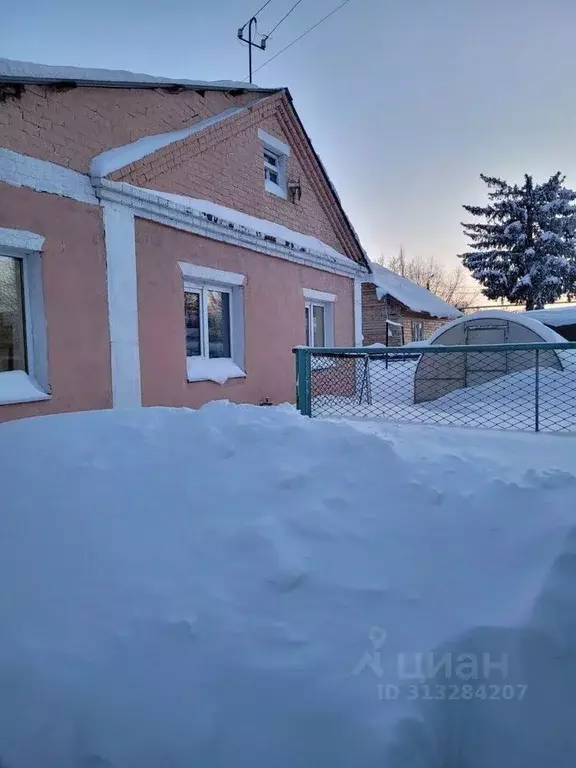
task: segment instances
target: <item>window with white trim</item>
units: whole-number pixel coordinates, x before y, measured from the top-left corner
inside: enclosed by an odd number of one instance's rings
[[[231,290],[220,287],[207,285],[197,288],[185,287],[185,305],[186,351],[187,357],[203,357],[208,359],[221,358],[232,358],[231,338],[232,334],[230,309]]]
[[[26,337],[27,322],[25,308],[23,259],[0,254],[0,373],[17,370],[27,372],[29,371]]]
[[[287,161],[290,154],[290,147],[282,141],[260,129],[259,136],[263,143],[263,156],[265,189],[271,193],[287,199]]]
[[[21,230],[0,228],[0,404],[40,401],[50,397],[49,391],[46,326],[42,281],[41,252],[44,240],[43,236]]]
[[[334,346],[334,304],[336,300],[335,295],[309,289],[303,289],[305,300],[305,330],[306,346],[319,347]]]
[[[243,284],[245,279],[243,275],[206,268],[186,263],[180,263],[184,281],[184,321],[188,381],[212,380],[222,384],[229,378],[245,377],[244,366]]]

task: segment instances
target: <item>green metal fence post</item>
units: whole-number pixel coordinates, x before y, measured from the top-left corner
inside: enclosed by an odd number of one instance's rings
[[[540,350],[536,348],[535,353],[535,431],[538,432],[540,428],[539,397],[539,354]]]
[[[297,408],[302,415],[311,416],[311,354],[309,350],[305,348],[297,348],[294,350],[296,358],[297,405]]]

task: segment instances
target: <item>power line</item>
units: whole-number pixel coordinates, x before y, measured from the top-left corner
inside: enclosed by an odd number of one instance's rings
[[[299,36],[273,56],[268,59],[259,67],[253,72],[256,73],[291,47],[329,18],[351,1],[349,0],[344,0],[339,5],[323,17]]]
[[[266,36],[266,38],[270,38],[272,35],[278,28],[291,14],[295,9],[303,0],[297,0],[297,1],[284,16],[280,20]]]
[[[266,8],[268,4],[269,5],[272,0],[267,0],[261,7],[260,9],[253,14],[253,18],[257,17],[264,8]]]

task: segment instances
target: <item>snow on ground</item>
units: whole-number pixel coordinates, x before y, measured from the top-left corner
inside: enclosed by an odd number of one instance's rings
[[[390,361],[387,369],[383,360],[370,360],[370,399],[366,399],[368,389],[364,389],[361,403],[358,388],[356,396],[342,397],[331,395],[313,395],[312,416],[379,419],[404,422],[533,431],[535,427],[535,372],[533,368],[521,372],[505,375],[481,385],[458,389],[430,402],[414,404],[414,377],[418,359]],[[539,375],[539,428],[543,431],[576,431],[576,358],[573,353],[559,351],[559,355],[565,367],[563,371],[541,368]],[[316,357],[318,363],[324,358]]]
[[[152,409],[66,415],[18,421],[0,426],[3,484],[0,512],[0,758],[4,768],[238,768],[350,768],[445,768],[571,767],[575,759],[576,529],[574,510],[576,458],[570,438],[308,420],[289,408],[259,408],[218,402],[198,410]],[[434,662],[447,655],[452,669],[433,672]],[[470,657],[479,664],[479,677],[470,678]],[[433,679],[413,679],[415,669]]]

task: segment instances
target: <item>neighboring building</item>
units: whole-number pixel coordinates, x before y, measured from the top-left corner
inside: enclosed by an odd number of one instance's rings
[[[522,313],[526,316],[537,320],[558,333],[564,340],[572,342],[576,341],[576,307],[573,306],[569,307],[561,307],[538,310],[533,310]]]
[[[88,409],[160,405],[196,407],[217,397],[249,403],[294,401],[295,386],[292,347],[303,344],[349,346],[361,342],[361,282],[370,273],[367,260],[333,187],[299,119],[287,88],[266,89],[244,83],[176,81],[123,72],[44,66],[0,60],[0,421],[33,415]]]
[[[367,278],[362,287],[363,344],[381,343],[391,346],[399,346],[406,343],[425,340],[448,320],[460,317],[462,313],[456,308],[450,305],[428,290],[380,265],[371,263],[373,274]]]

